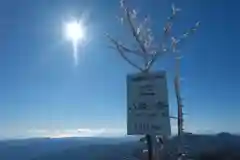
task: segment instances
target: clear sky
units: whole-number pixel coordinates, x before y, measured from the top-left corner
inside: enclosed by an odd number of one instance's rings
[[[126,127],[126,74],[137,71],[123,61],[116,52],[108,48],[109,44],[103,33],[107,32],[118,38],[128,38],[122,27],[115,18],[120,13],[119,2],[115,0],[24,0],[0,0],[0,134],[0,138],[9,138],[52,135],[77,134],[77,129],[89,133],[107,132],[116,134],[124,131]],[[198,19],[203,23],[195,35],[189,38],[181,49],[184,58],[182,62],[182,89],[184,100],[185,110],[188,114],[186,118],[185,127],[188,132],[207,133],[226,131],[239,134],[240,129],[238,124],[240,120],[240,80],[239,47],[239,18],[237,14],[239,3],[235,0],[220,0],[216,1],[202,0],[182,0],[175,1],[177,6],[183,9],[175,23],[174,32],[179,33],[192,26]],[[80,18],[83,14],[86,19],[88,30],[87,35],[89,42],[86,46],[79,48],[79,64],[75,66],[72,54],[72,47],[62,34],[62,22],[72,16]],[[171,1],[167,0],[136,0],[130,3],[143,13],[149,13],[154,24],[155,34],[160,34],[166,18],[170,13]],[[169,99],[171,107],[171,114],[176,116],[176,104],[172,85],[173,69],[171,58],[163,58],[154,68],[168,70]],[[173,121],[173,131],[175,125]]]

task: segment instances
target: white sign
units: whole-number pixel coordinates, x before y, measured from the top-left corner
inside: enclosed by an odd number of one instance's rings
[[[127,76],[127,135],[141,135],[145,134],[158,135],[169,136],[171,133],[168,98],[167,85],[166,74],[165,70],[160,72],[150,73],[144,73],[132,74]]]

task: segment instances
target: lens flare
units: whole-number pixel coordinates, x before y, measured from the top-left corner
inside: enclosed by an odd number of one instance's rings
[[[81,21],[74,21],[66,23],[65,32],[67,39],[71,41],[73,49],[73,56],[76,66],[78,63],[78,44],[81,44],[85,38],[85,35],[86,29]]]

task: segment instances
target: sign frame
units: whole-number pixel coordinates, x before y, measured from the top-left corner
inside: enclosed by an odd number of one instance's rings
[[[132,74],[127,75],[127,135],[142,135],[147,134],[152,135],[156,135],[171,136],[171,129],[169,112],[169,108],[168,93],[167,84],[166,71],[158,71],[156,72],[144,72]]]

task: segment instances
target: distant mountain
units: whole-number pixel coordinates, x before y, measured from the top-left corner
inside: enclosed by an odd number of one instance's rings
[[[86,160],[123,160],[129,158],[134,159],[133,151],[137,149],[140,145],[136,143],[123,143],[121,144],[113,144],[103,145],[105,144],[97,145],[92,145],[77,147],[70,148],[60,152],[45,155],[32,159],[33,160],[69,160],[67,159],[76,160],[81,160],[79,159]]]
[[[0,160],[70,160],[97,160],[101,159],[108,160],[134,160],[138,158],[143,157],[142,149],[146,148],[144,143],[139,142],[139,138],[130,137],[114,138],[76,138],[57,138],[59,139],[41,138],[21,140],[0,141]],[[187,146],[186,149],[189,155],[197,160],[208,160],[209,157],[212,160],[217,157],[220,160],[222,159],[219,156],[235,159],[239,160],[240,142],[240,136],[228,134],[229,133],[221,133],[217,135],[201,135],[187,134],[183,137]],[[176,159],[178,142],[179,141],[178,137],[173,137],[165,142],[165,146],[162,152],[163,159]]]
[[[184,143],[184,147],[188,154],[192,157],[198,157],[202,154],[216,153],[225,151],[230,150],[232,151],[230,152],[238,153],[240,150],[240,136],[227,133],[220,133],[216,135],[203,135],[185,134],[183,137]],[[174,137],[165,143],[164,154],[170,153],[176,155],[177,153],[178,145],[179,141],[178,137]]]
[[[81,150],[86,146],[90,146],[108,145],[115,145],[120,144],[126,142],[130,142],[136,140],[133,138],[99,138],[95,137],[89,138],[79,138],[75,137],[77,138],[56,138],[52,139],[48,138],[36,138],[34,139],[16,140],[0,141],[0,160],[30,160],[37,157],[44,155],[50,155],[54,153],[60,153],[67,150],[75,148]]]

